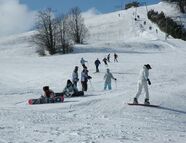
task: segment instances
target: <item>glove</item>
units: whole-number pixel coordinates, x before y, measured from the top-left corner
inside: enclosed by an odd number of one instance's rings
[[[116,81],[118,79],[115,78],[114,80]]]
[[[148,84],[151,85],[151,83],[150,79],[147,79]]]
[[[88,76],[88,79],[92,79],[92,77],[90,76]]]

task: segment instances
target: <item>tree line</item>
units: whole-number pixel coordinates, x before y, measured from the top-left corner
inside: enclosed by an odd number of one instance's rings
[[[53,55],[57,53],[61,53],[65,54],[73,51],[73,45],[76,44],[83,44],[86,36],[88,35],[88,30],[84,23],[84,20],[82,16],[81,11],[78,7],[76,7],[71,9],[68,13],[64,15],[64,14],[55,15],[55,14],[53,10],[49,8],[45,10],[39,11],[37,15],[36,20],[35,26],[36,32],[32,37],[32,41],[37,47],[37,53],[42,56],[46,55],[48,53],[49,55]]]
[[[159,13],[153,10],[150,10],[147,15],[150,20],[158,25],[159,28],[166,33],[167,33],[167,36],[170,35],[175,38],[178,38],[186,41],[186,30],[183,25],[181,25],[176,22],[172,19],[170,18],[172,17],[166,17],[164,13],[163,12]]]
[[[186,13],[186,0],[161,0],[164,1],[171,3],[176,3],[180,10],[180,12],[185,13]]]

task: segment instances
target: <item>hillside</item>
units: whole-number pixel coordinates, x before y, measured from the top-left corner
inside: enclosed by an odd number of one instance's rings
[[[133,13],[135,9],[124,10],[106,14],[100,14],[87,17],[85,20],[90,32],[90,36],[87,40],[87,45],[76,45],[74,53],[63,55],[40,57],[35,53],[35,46],[29,42],[30,36],[34,31],[18,35],[13,35],[9,37],[0,39],[0,59],[1,63],[0,70],[0,89],[1,93],[0,116],[0,143],[31,143],[124,143],[183,143],[186,139],[186,93],[185,89],[186,85],[186,56],[185,42],[181,40],[170,38],[165,42],[164,35],[160,30],[146,18],[146,7],[141,7],[137,9],[137,14],[141,17],[135,22]],[[56,92],[61,92],[65,86],[67,79],[71,79],[72,72],[75,66],[79,65],[79,77],[82,70],[80,63],[81,56],[88,61],[87,65],[92,79],[88,84],[89,88],[84,97],[72,98],[66,98],[64,103],[56,104],[45,104],[32,106],[27,104],[28,99],[33,98],[39,98],[42,93],[42,87],[47,84]],[[136,93],[136,87],[139,71],[147,63],[151,65],[150,78],[153,84],[149,87],[151,104],[160,105],[160,108],[152,108],[136,106],[132,107],[126,104],[132,101]],[[112,81],[112,91],[103,90],[104,83],[103,76],[107,68],[109,68],[118,82]],[[149,6],[149,9],[153,8],[158,10],[167,9],[163,10],[168,14],[179,14],[174,7],[161,2],[160,4]],[[94,61],[98,58],[101,60],[109,53],[111,54],[111,62],[107,67],[102,63],[100,67],[100,73],[95,73]],[[115,51],[119,56],[119,63],[113,63],[113,54]],[[144,103],[144,95],[140,95],[139,101]],[[78,82],[78,88],[81,89],[81,84]],[[153,30],[148,30],[150,25]]]

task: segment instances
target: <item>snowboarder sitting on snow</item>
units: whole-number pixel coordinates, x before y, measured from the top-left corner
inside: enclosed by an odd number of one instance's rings
[[[63,92],[61,94],[66,97],[70,97],[83,96],[84,94],[84,92],[82,91],[78,91],[77,87],[70,81],[72,80],[67,80],[67,83],[64,89],[63,88]]]
[[[138,104],[138,98],[140,95],[142,91],[142,89],[143,87],[145,91],[145,95],[146,97],[144,103],[145,104],[149,105],[150,104],[149,99],[149,94],[147,82],[150,86],[151,84],[149,77],[149,70],[152,69],[150,65],[148,64],[146,65],[144,65],[142,70],[140,71],[138,83],[137,84],[138,90],[135,97],[133,102],[134,104]]]
[[[101,63],[97,57],[97,60],[95,61],[96,71],[97,72],[99,72],[99,66]]]
[[[67,84],[63,91],[63,95],[66,97],[68,97],[75,96],[78,92],[78,90],[76,86],[69,80],[67,80]]]
[[[111,84],[111,79],[117,80],[116,77],[115,79],[109,69],[107,69],[106,74],[104,76],[105,81],[104,85],[104,89],[105,91],[108,85],[108,89],[111,90],[112,89]]]
[[[88,71],[87,68],[84,68],[82,72],[81,73],[81,81],[82,87],[82,91],[87,91],[88,87],[88,83],[87,85],[88,80],[92,78],[92,77],[88,75]]]
[[[54,98],[55,94],[50,88],[49,90],[49,86],[45,86],[43,87],[44,95],[43,94],[42,98]]]
[[[77,82],[79,81],[78,74],[78,66],[75,66],[75,68],[72,75],[72,80],[73,84],[77,87]]]
[[[87,68],[85,64],[85,63],[89,61],[84,60],[83,58],[83,56],[80,61],[80,62],[83,67],[83,68]]]

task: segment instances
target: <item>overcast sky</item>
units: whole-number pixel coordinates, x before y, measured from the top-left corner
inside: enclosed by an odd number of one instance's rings
[[[42,10],[46,8],[53,8],[51,9],[56,10],[59,12],[65,13],[70,9],[76,6],[80,7],[81,11],[86,11],[92,8],[93,8],[102,13],[105,13],[113,11],[118,10],[122,7],[120,6],[125,4],[125,3],[133,1],[134,0],[0,0],[0,37],[3,36],[20,33],[30,30],[33,26],[34,25],[35,15],[38,10]],[[143,2],[145,1],[148,3],[146,4],[151,4],[158,3],[160,0],[139,0]]]

